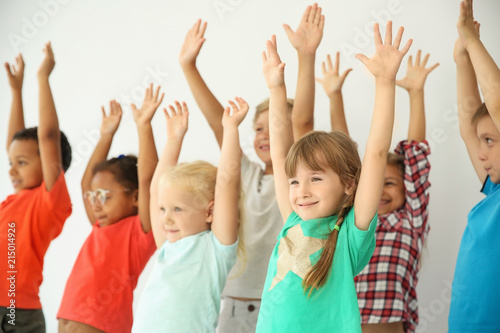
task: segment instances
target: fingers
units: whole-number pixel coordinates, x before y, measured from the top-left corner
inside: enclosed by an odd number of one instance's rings
[[[309,20],[310,15],[312,7],[313,6],[308,6],[304,12],[303,16],[302,17],[301,21],[306,22],[310,21]]]
[[[286,33],[288,38],[289,38],[289,40],[291,39],[294,33],[294,32],[288,24],[284,24],[282,25]]]
[[[398,32],[393,44],[392,45],[397,49],[399,49],[403,34],[404,31],[404,27],[400,26],[402,27],[399,27]]]
[[[439,63],[437,63],[435,64],[428,69],[427,70],[428,73],[432,72],[435,68],[439,66]]]
[[[412,44],[413,40],[414,39],[409,39],[404,48],[399,51],[404,55],[408,52]]]
[[[363,54],[356,54],[355,57],[357,59],[360,61],[366,66],[369,60],[369,58]]]
[[[203,22],[202,26],[201,24],[201,28],[198,32],[197,37],[199,38],[203,38],[207,27],[207,22]],[[200,21],[201,23],[201,20]]]
[[[411,67],[413,67],[412,56],[411,54],[408,58],[408,62],[407,66],[410,68]]]
[[[336,54],[335,68],[335,72],[338,76],[339,70],[340,54],[338,51]],[[331,62],[331,58],[328,60],[330,60],[329,65],[331,70],[333,68]]]
[[[344,81],[347,76],[352,70],[352,68],[351,68],[349,69],[348,69],[345,71],[344,72],[341,76],[340,78],[342,82]]]
[[[101,107],[102,115],[103,120],[106,116],[106,114],[104,106]]]
[[[384,45],[392,45],[392,21],[388,21],[386,25],[386,29],[385,40]],[[397,41],[397,36],[396,39]]]
[[[426,65],[428,61],[430,54],[426,54],[426,55],[423,60],[421,64],[421,66],[425,68]],[[420,54],[420,50],[419,49],[418,54]]]
[[[418,50],[417,52],[415,64],[416,66],[420,66],[425,67],[425,64],[427,61],[429,54],[427,54],[427,56],[422,63],[422,65],[420,61],[421,61],[421,50]]]
[[[382,40],[380,32],[379,25],[380,24],[376,23],[374,25],[374,38],[375,46],[382,44]]]

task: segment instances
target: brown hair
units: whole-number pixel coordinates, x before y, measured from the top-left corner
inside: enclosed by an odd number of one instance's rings
[[[477,125],[478,121],[482,118],[486,116],[490,116],[489,112],[484,102],[479,107],[475,112],[471,120],[471,124],[473,125]]]
[[[269,103],[270,99],[268,98],[262,102],[258,105],[257,104],[256,109],[253,121],[253,125],[255,125],[258,118],[262,113],[269,110]],[[287,99],[287,106],[290,111],[293,108],[294,100],[289,98],[290,99]]]
[[[340,229],[345,218],[353,205],[361,170],[361,161],[357,149],[356,143],[348,136],[342,132],[336,131],[330,133],[317,131],[312,131],[296,142],[291,148],[286,158],[285,171],[288,177],[293,177],[296,172],[297,163],[302,163],[312,170],[324,170],[325,167],[331,168],[338,175],[343,186],[351,189],[350,194],[345,196],[341,204],[337,208],[335,213],[338,217],[336,224]],[[333,261],[339,230],[333,229],[329,234],[319,260],[306,275],[303,281],[304,292],[309,291],[309,297],[315,287],[317,289],[326,283]]]
[[[404,160],[403,156],[390,152],[389,152],[387,156],[387,165],[391,165],[397,168],[403,178],[404,178]]]

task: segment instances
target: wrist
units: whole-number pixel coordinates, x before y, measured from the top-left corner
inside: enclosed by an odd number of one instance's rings
[[[385,85],[390,86],[395,86],[395,78],[380,77],[376,77],[375,80],[376,85],[385,86]]]

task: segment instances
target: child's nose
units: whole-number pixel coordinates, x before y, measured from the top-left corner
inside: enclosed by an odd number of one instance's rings
[[[310,196],[309,186],[306,184],[301,184],[299,187],[299,196],[302,197],[306,197]]]
[[[478,155],[479,160],[483,161],[487,160],[487,152],[485,147],[483,146],[485,145],[481,145],[479,150]]]
[[[11,167],[10,165],[9,174],[9,175],[13,176],[14,175],[18,172],[17,171],[13,165]]]

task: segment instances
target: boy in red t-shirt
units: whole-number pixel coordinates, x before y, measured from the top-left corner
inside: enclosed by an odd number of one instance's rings
[[[24,72],[24,64],[21,54],[16,59],[16,66],[5,65],[13,97],[8,129],[7,148],[10,166],[9,174],[15,193],[7,197],[0,205],[0,331],[45,332],[45,322],[38,294],[43,278],[42,274],[44,256],[51,241],[59,235],[66,219],[71,213],[71,204],[63,173],[69,168],[71,160],[71,149],[65,136],[59,129],[58,119],[49,82],[49,77],[55,65],[53,53],[49,41],[43,49],[45,55],[37,73],[39,88],[39,128],[25,128],[22,101],[22,88]]]

